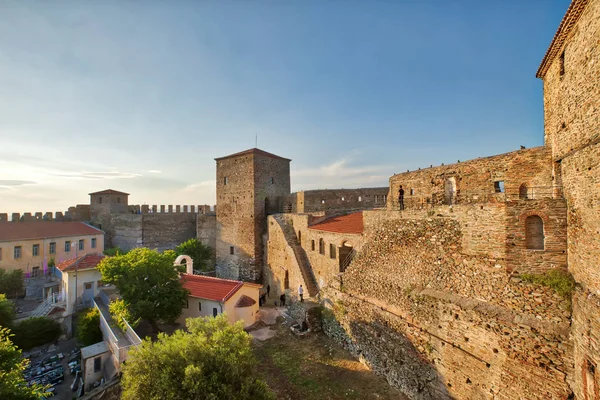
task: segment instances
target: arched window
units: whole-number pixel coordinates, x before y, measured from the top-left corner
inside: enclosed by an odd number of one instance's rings
[[[519,198],[522,199],[528,199],[528,188],[526,184],[522,184],[519,189]]]
[[[311,240],[311,250],[314,251],[315,251],[315,241],[313,240]]]
[[[98,200],[98,204],[102,204],[102,197],[99,197]]]
[[[544,226],[542,218],[536,215],[528,216],[525,223],[526,235],[526,249],[544,250]]]
[[[325,254],[325,248],[324,241],[321,237],[321,239],[319,239],[319,253],[321,254]]]

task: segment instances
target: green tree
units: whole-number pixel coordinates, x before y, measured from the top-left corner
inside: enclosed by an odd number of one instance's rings
[[[23,376],[23,370],[27,367],[28,360],[22,358],[21,351],[11,342],[10,337],[12,336],[7,328],[0,328],[0,399],[25,400],[37,400],[46,396],[45,394],[46,388],[39,385],[28,386]]]
[[[92,308],[79,315],[77,327],[77,338],[85,347],[99,342],[103,340],[102,332],[100,328],[100,315],[97,308]]]
[[[209,271],[214,269],[214,267],[211,263],[212,257],[212,249],[204,244],[198,239],[193,238],[186,241],[177,246],[175,250],[177,255],[187,255],[191,257],[193,261],[193,267],[198,270],[205,271]]]
[[[131,351],[127,363],[123,366],[122,393],[122,400],[147,399],[163,399],[167,400],[184,399],[206,399],[215,400],[224,399],[253,400],[274,399],[275,397],[265,383],[255,378],[256,361],[251,349],[251,336],[244,331],[241,322],[231,325],[223,314],[217,317],[190,319],[186,320],[188,333],[180,330],[169,336],[160,333],[156,342],[145,340],[138,348]]]
[[[5,294],[0,294],[0,327],[11,327],[15,315],[14,310],[14,303],[6,298]]]
[[[155,332],[158,332],[158,321],[174,322],[181,313],[183,307],[186,303],[188,291],[181,286],[179,274],[173,265],[176,255],[174,251],[167,251],[163,253],[145,248],[137,248],[125,254],[108,257],[102,260],[98,267],[102,275],[103,282],[115,284],[134,319],[140,318],[148,321],[152,326]]]
[[[134,328],[139,324],[140,320],[139,318],[135,318],[131,313],[127,304],[124,300],[120,299],[111,302],[109,306],[109,311],[114,322],[124,331],[127,329],[127,326],[122,319],[126,320],[129,325]]]
[[[108,248],[103,251],[103,254],[107,256],[110,256],[123,255],[127,253],[128,252],[121,249],[119,248],[121,247],[114,247],[112,248]]]
[[[24,350],[28,350],[34,347],[42,345],[47,343],[56,341],[62,333],[59,323],[47,317],[33,317],[13,326],[12,330],[14,334],[14,344]]]
[[[11,271],[10,272],[0,268],[0,293],[6,294],[7,298],[16,298],[24,292],[24,280],[23,271],[19,269]]]

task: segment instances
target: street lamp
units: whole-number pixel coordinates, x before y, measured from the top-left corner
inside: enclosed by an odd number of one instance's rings
[[[75,259],[75,292],[74,307],[74,311],[76,311],[77,301],[78,273],[78,241],[76,241],[70,245],[72,246],[70,247],[74,247],[76,256]]]

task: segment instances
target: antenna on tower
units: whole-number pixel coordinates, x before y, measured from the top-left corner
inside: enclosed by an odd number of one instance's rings
[[[258,139],[257,138],[257,134],[255,131],[255,148],[258,148],[257,143]]]

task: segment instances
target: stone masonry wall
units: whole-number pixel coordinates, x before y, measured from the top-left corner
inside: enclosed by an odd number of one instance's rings
[[[282,198],[281,202],[284,208],[280,212],[309,213],[322,211],[324,212],[367,209],[381,207],[385,207],[389,188],[387,187],[378,187],[376,188],[344,189],[318,190],[312,190],[297,192]]]
[[[212,250],[212,260],[211,264],[214,265],[215,261],[216,249],[216,215],[198,214],[197,218],[196,237],[205,245],[209,246]]]
[[[254,203],[254,167],[253,154],[243,156],[223,159],[217,161],[217,220],[216,259],[217,277],[240,280],[240,270],[249,269],[254,257],[255,246]],[[233,246],[233,255],[231,250]]]
[[[546,198],[560,196],[560,188],[554,188],[550,150],[544,147],[537,147],[494,156],[481,158],[444,166],[433,167],[394,175],[390,179],[390,194],[387,199],[388,209],[398,209],[398,195],[400,184],[405,191],[404,202],[406,208],[423,208],[432,205],[466,203],[499,202],[520,197],[522,184],[528,188],[523,192],[530,198]],[[505,192],[501,193],[496,192],[494,182],[503,182]]]
[[[196,222],[197,214],[193,213],[167,214],[117,214],[111,215],[110,224],[113,247],[119,247],[126,251],[136,247],[146,247],[159,250],[161,251],[174,248],[181,243],[191,238],[196,238]]]
[[[323,300],[333,313],[327,330],[396,386],[415,399],[457,398],[462,399],[565,399],[569,393],[566,378],[572,367],[570,363],[571,350],[568,334],[570,314],[567,303],[551,289],[526,283],[511,275],[504,265],[504,261],[482,251],[466,254],[463,250],[462,221],[444,216],[421,219],[393,219],[389,212],[373,219],[373,211],[365,217],[367,242],[343,276],[343,284],[339,290],[330,287],[322,292]],[[336,319],[341,324],[335,329]]]
[[[573,300],[573,331],[575,364],[573,388],[577,399],[600,399],[600,379],[598,371],[600,364],[599,332],[600,328],[600,241],[600,106],[600,0],[589,0],[581,15],[543,77],[544,85],[544,109],[545,143],[551,149],[556,173],[562,180],[568,207],[568,252],[569,268],[579,285]]]

